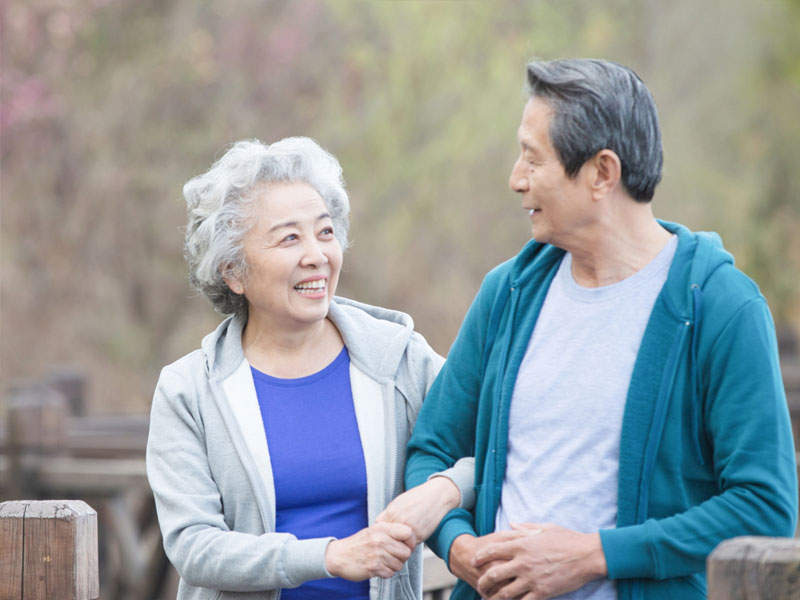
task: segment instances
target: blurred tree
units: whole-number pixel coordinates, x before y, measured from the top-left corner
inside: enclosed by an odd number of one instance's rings
[[[199,1],[117,0],[11,0],[0,4],[0,328],[0,379],[38,374],[53,363],[74,362],[89,370],[94,387],[91,402],[93,411],[145,411],[159,367],[193,348],[219,318],[188,288],[182,258],[183,182],[207,168],[231,141],[254,136],[268,142],[287,135],[309,134],[341,158],[352,199],[352,247],[346,258],[340,293],[409,312],[437,350],[445,353],[486,270],[515,253],[528,237],[528,225],[506,180],[517,151],[515,133],[524,100],[524,63],[532,57],[602,56],[633,66],[653,90],[662,118],[666,155],[665,177],[656,197],[657,214],[695,227],[718,229],[745,269],[761,284],[779,319],[798,323],[798,197],[798,93],[800,69],[798,1],[782,0],[776,3],[613,0],[600,4],[586,0],[391,2],[352,0]]]

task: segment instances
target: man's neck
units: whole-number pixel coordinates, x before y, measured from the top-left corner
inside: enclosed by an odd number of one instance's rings
[[[609,213],[605,219],[596,224],[587,239],[571,248],[565,248],[572,253],[572,274],[578,284],[585,287],[599,287],[613,284],[634,274],[643,268],[654,259],[669,241],[671,234],[657,222],[649,203],[625,207],[625,209]]]

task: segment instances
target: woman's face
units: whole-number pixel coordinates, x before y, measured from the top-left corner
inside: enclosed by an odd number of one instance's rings
[[[281,329],[301,327],[319,322],[327,316],[329,305],[335,293],[344,253],[334,234],[333,223],[323,200],[314,188],[305,183],[281,183],[268,186],[256,194],[253,210],[253,225],[244,238],[244,257],[249,271],[244,279],[225,279],[234,292],[244,294],[248,301],[250,322],[263,322],[268,326]]]

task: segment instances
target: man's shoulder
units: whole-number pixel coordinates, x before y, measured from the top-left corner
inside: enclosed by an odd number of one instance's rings
[[[532,274],[541,269],[549,269],[563,256],[564,251],[555,247],[532,239],[515,255],[491,269],[484,278],[482,290],[495,291],[508,282],[517,281],[523,281],[530,278]]]

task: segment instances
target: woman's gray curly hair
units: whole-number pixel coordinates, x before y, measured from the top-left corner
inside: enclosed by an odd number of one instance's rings
[[[320,194],[332,218],[335,236],[343,249],[347,249],[347,235],[349,227],[349,200],[345,190],[341,167],[337,159],[308,137],[290,137],[268,145],[254,139],[238,141],[205,173],[193,178],[184,185],[183,194],[187,205],[188,221],[185,238],[185,257],[188,267],[190,284],[205,295],[219,313],[247,318],[247,301],[244,295],[235,294],[224,281],[224,277],[246,278],[248,271],[243,252],[243,239],[253,223],[251,217],[256,192],[273,183],[307,183]]]

